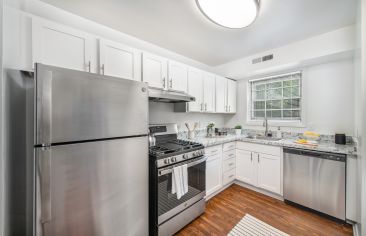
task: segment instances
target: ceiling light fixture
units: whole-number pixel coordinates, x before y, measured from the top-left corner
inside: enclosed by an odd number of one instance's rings
[[[259,0],[196,0],[196,3],[201,12],[210,20],[215,23],[221,26],[233,29],[238,29],[246,27],[253,23],[257,16],[259,9]]]

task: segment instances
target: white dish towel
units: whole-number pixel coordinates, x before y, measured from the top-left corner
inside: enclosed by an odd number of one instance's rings
[[[177,194],[177,199],[179,199],[183,196],[188,192],[188,171],[187,169],[188,167],[185,163],[185,165],[174,167],[172,171],[172,194]]]

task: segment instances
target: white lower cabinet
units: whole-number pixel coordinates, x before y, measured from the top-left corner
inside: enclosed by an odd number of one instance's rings
[[[237,149],[236,154],[236,178],[240,181],[253,185],[257,185],[257,180],[256,176],[257,176],[256,172],[257,168],[257,164],[256,159],[253,163],[253,157],[252,152],[244,150]]]
[[[245,144],[241,143],[242,144],[236,146],[242,149],[237,149],[236,154],[236,178],[240,181],[276,194],[282,195],[281,186],[281,170],[282,172],[281,163],[281,156],[277,154],[281,152],[279,147],[270,147],[274,150],[269,149],[266,145],[257,145],[255,149],[249,143],[246,151],[241,148],[245,148]],[[261,151],[267,151],[269,150],[278,155],[273,155],[266,153],[258,153]]]
[[[222,154],[218,153],[208,158],[206,164],[206,196],[208,196],[217,191],[222,187],[222,165],[221,167],[222,161],[221,155]]]

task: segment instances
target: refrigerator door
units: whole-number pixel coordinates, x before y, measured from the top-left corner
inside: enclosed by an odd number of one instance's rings
[[[148,126],[148,99],[147,84],[130,80],[65,69],[36,63],[36,144],[45,146],[56,143],[91,140],[147,134]]]
[[[60,145],[47,148],[36,148],[36,235],[51,236],[75,236],[86,235],[91,236],[96,235],[100,236],[121,235],[148,235],[148,141],[146,136],[140,137],[65,145]]]

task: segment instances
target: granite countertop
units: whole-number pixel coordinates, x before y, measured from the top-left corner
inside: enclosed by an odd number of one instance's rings
[[[193,139],[187,139],[187,140],[200,143],[207,147],[221,144],[234,141],[240,141],[261,144],[277,146],[298,148],[303,149],[314,150],[335,153],[350,155],[356,156],[357,154],[356,145],[354,144],[338,145],[333,142],[329,141],[320,141],[317,146],[312,146],[299,144],[295,143],[295,139],[283,139],[278,141],[248,138],[247,135],[226,135],[228,136],[215,137],[211,138],[202,136],[197,137]]]

